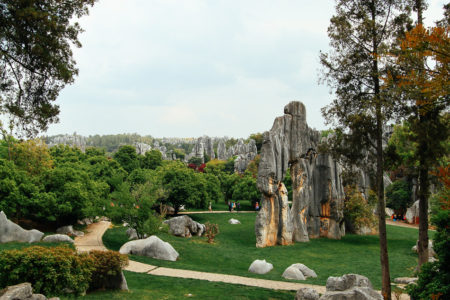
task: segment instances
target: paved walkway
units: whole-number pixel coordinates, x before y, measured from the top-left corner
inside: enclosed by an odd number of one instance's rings
[[[204,272],[162,267],[155,266],[130,260],[128,265],[125,270],[133,272],[150,274],[157,276],[163,276],[204,280],[215,282],[220,282],[265,288],[279,290],[288,290],[295,291],[301,288],[307,287],[312,288],[321,294],[326,292],[325,286],[314,285],[290,282],[270,280],[223,274]],[[102,241],[102,237],[105,232],[112,224],[106,221],[100,221],[100,222],[92,224],[87,227],[87,233],[82,237],[75,237],[75,245],[78,251],[82,252],[94,250],[107,250]],[[404,294],[401,297],[402,300],[410,299],[408,295]],[[393,294],[391,299],[396,299]]]

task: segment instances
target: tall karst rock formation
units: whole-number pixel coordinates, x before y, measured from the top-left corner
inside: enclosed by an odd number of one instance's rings
[[[284,245],[290,244],[296,241],[303,242],[309,241],[309,238],[324,237],[338,239],[345,234],[345,228],[343,220],[343,209],[344,193],[340,175],[342,171],[340,165],[327,154],[317,154],[316,150],[320,139],[320,133],[308,127],[306,120],[306,111],[303,103],[294,101],[285,106],[284,115],[275,119],[272,129],[264,134],[264,140],[262,146],[257,185],[262,194],[261,209],[256,219],[255,227],[257,247],[273,246],[277,244]],[[286,188],[282,182],[289,167],[291,172],[293,193],[292,206],[289,207]]]

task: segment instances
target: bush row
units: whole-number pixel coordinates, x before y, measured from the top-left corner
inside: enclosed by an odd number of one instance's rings
[[[66,246],[61,246],[50,248],[38,246],[34,246],[20,250],[8,250],[0,252],[0,289],[9,286],[25,282],[31,282],[35,292],[51,296],[72,293],[76,295],[81,295],[89,289],[105,288],[110,276],[115,276],[121,272],[122,268],[128,264],[128,257],[113,251],[93,251],[89,253],[78,253],[73,249]]]

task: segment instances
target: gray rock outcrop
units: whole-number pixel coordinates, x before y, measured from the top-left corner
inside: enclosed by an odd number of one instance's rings
[[[169,233],[170,233],[176,236],[187,237],[191,237],[192,235],[199,236],[203,235],[206,229],[205,225],[194,221],[187,215],[182,215],[184,216],[175,217],[168,220],[164,221],[165,224],[168,224],[169,228]]]
[[[0,243],[15,242],[25,242],[29,243],[38,242],[43,238],[44,233],[34,229],[30,230],[26,230],[21,227],[13,222],[7,219],[7,217],[3,211],[0,211]]]
[[[319,294],[315,289],[311,288],[302,288],[298,290],[296,294],[295,300],[319,300]]]
[[[296,241],[302,242],[309,241],[309,238],[324,237],[339,239],[345,234],[345,228],[343,220],[343,211],[344,191],[340,175],[342,171],[342,167],[327,154],[317,154],[315,150],[319,142],[320,136],[319,132],[309,128],[306,122],[306,109],[302,103],[293,101],[284,107],[284,116],[276,118],[271,130],[263,134],[263,144],[261,150],[261,158],[258,173],[257,185],[262,194],[260,211],[256,218],[255,227],[257,247],[273,246],[277,244],[284,245],[290,244]],[[289,167],[291,172],[293,196],[291,209],[289,208],[286,188],[282,182]]]
[[[414,283],[416,283],[418,279],[417,277],[399,277],[394,279],[394,283],[400,284],[404,284],[406,285]]]
[[[84,236],[84,232],[80,231],[74,230],[72,225],[69,225],[67,226],[60,227],[55,231],[59,234],[64,234],[72,236]]]
[[[430,240],[428,242],[428,256],[431,258],[436,256],[436,254],[433,248],[433,242],[434,241]],[[417,239],[416,244],[411,249],[413,252],[418,253],[418,243],[419,241]]]
[[[176,261],[179,255],[177,251],[168,243],[163,241],[156,236],[150,236],[149,238],[132,241],[126,243],[120,248],[119,252],[122,254],[132,254],[150,257],[157,259],[163,260]]]
[[[270,263],[266,262],[266,260],[255,260],[250,266],[248,270],[250,272],[258,274],[265,274],[269,272],[273,269],[273,265]]]
[[[132,228],[128,228],[126,231],[127,237],[128,235],[128,240],[134,240],[138,239],[138,236],[136,230]]]
[[[329,277],[326,284],[326,293],[320,297],[320,300],[343,300],[341,299],[350,300],[382,300],[383,298],[379,293],[374,290],[368,278],[364,276],[356,274],[347,274],[340,277]]]
[[[43,238],[42,241],[45,242],[56,243],[63,242],[74,243],[74,240],[69,237],[68,235],[62,234],[56,234],[52,235],[49,235]]]
[[[418,218],[419,214],[419,200],[416,200],[411,207],[407,208],[406,215],[405,213],[405,218],[408,223],[412,224],[416,223],[416,219]]]
[[[282,275],[282,277],[286,278],[287,279],[300,280],[304,280],[309,277],[316,278],[317,278],[317,274],[314,271],[303,264],[299,263],[295,264],[293,264],[286,269]]]
[[[11,286],[9,286],[3,290],[0,290],[0,300],[47,300],[47,297],[41,294],[33,294],[32,289],[31,283],[22,283],[17,285]],[[55,297],[53,298],[48,299],[50,300],[59,300],[59,298]]]

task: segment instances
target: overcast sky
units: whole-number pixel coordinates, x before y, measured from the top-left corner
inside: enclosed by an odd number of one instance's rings
[[[80,72],[74,84],[65,88],[57,101],[61,108],[60,123],[51,126],[45,134],[50,135],[76,132],[82,135],[128,133],[150,134],[155,137],[196,137],[204,135],[215,136],[246,137],[251,133],[269,131],[275,117],[282,115],[284,105],[293,100],[300,100],[306,105],[308,126],[318,129],[326,129],[319,109],[332,101],[328,86],[318,85],[319,51],[328,49],[327,27],[334,10],[334,1],[327,0],[100,0],[80,22],[85,31],[80,37],[83,47],[73,51]],[[432,25],[435,20],[442,18],[442,5],[447,1],[431,0],[426,16],[426,25]]]

